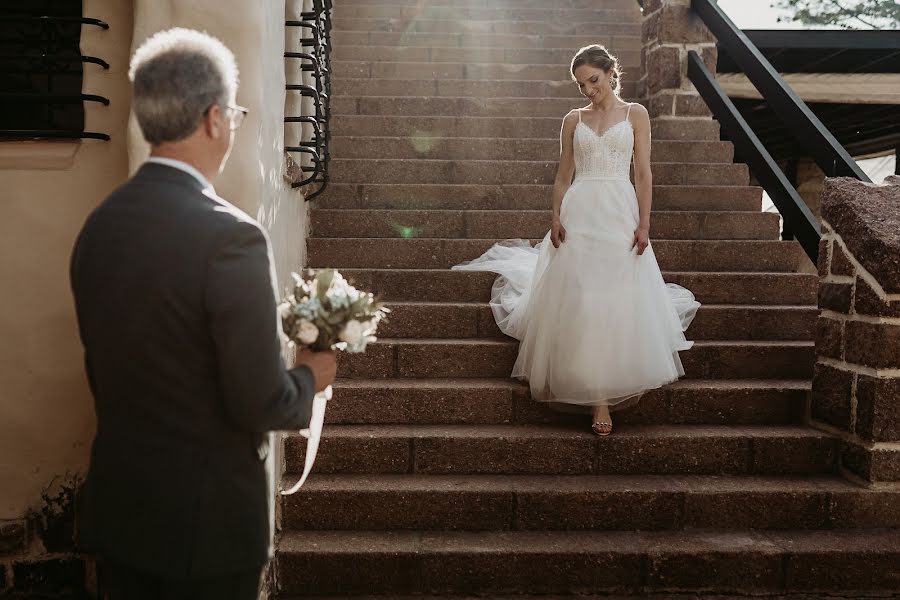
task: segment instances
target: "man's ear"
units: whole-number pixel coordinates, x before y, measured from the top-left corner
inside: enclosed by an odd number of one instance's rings
[[[218,139],[225,134],[225,119],[222,108],[217,104],[211,106],[204,116],[203,126],[207,135],[211,138]]]

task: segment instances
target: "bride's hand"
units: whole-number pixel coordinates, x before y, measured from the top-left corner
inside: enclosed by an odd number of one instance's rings
[[[565,242],[566,234],[566,230],[561,224],[558,217],[554,217],[551,226],[551,242],[555,248],[559,248],[560,244]]]
[[[637,255],[642,255],[648,246],[649,244],[649,226],[639,226],[634,233],[634,238],[632,246],[632,249],[637,248]]]

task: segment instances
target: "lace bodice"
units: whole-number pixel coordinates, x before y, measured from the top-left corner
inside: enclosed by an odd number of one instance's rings
[[[633,129],[628,118],[631,107],[630,104],[625,119],[611,126],[603,132],[598,134],[581,120],[581,110],[578,111],[578,122],[573,137],[573,148],[575,164],[575,178],[590,177],[612,177],[628,179],[633,152],[634,142]]]

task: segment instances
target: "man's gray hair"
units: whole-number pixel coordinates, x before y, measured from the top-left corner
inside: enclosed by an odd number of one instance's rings
[[[225,106],[235,100],[238,82],[238,71],[234,55],[221,41],[205,33],[185,28],[175,28],[153,34],[135,51],[130,64],[129,77],[133,83],[132,108],[146,140],[152,145],[185,139],[195,131],[205,111],[213,105]]]

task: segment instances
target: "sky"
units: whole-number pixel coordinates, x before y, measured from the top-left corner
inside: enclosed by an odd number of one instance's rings
[[[735,23],[740,29],[797,29],[803,27],[797,23],[778,23],[777,18],[785,15],[785,11],[770,7],[773,0],[719,0],[718,4]]]

